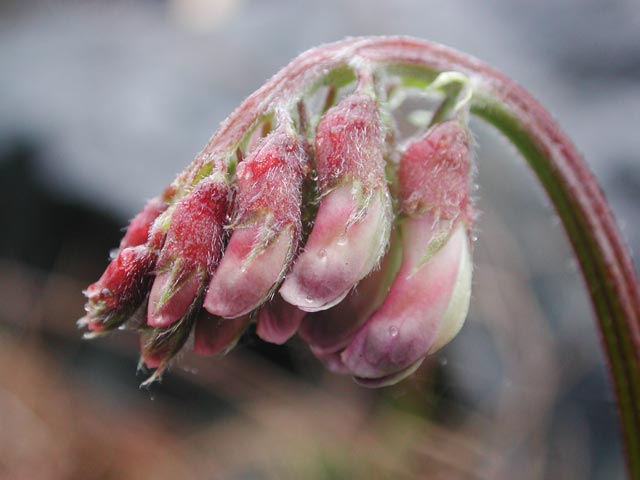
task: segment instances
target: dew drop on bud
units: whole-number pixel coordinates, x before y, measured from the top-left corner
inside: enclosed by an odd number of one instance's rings
[[[399,332],[397,327],[393,325],[389,327],[389,335],[392,337],[397,337]]]

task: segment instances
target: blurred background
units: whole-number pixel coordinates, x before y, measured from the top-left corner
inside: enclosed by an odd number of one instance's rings
[[[297,54],[317,44],[355,35],[406,34],[444,43],[485,60],[521,83],[547,106],[572,137],[602,183],[631,248],[640,252],[640,134],[640,3],[636,0],[502,0],[286,1],[282,0],[0,1],[0,407],[0,479],[134,479],[141,478],[276,479],[425,478],[459,479],[613,479],[625,476],[614,404],[590,305],[561,227],[518,154],[488,127],[476,122],[480,219],[475,250],[474,296],[466,327],[453,342],[423,364],[417,374],[395,387],[373,391],[358,387],[349,379],[326,373],[296,338],[284,347],[267,346],[250,331],[225,358],[199,358],[186,353],[161,382],[148,390],[139,390],[137,338],[123,333],[87,343],[74,325],[83,308],[82,289],[99,276],[129,219],[184,168],[232,109]]]

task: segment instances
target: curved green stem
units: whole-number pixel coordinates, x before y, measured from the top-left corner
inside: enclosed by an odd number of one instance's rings
[[[203,162],[222,164],[230,148],[263,112],[278,99],[298,98],[326,73],[350,64],[354,58],[389,72],[416,78],[428,85],[441,72],[451,71],[463,73],[470,78],[475,90],[471,105],[471,112],[491,123],[516,146],[536,174],[554,204],[575,251],[597,316],[597,323],[616,392],[630,478],[640,480],[640,290],[631,258],[599,186],[578,152],[547,111],[527,92],[507,77],[478,60],[439,45],[404,37],[377,38],[354,38],[310,50],[298,57],[243,103],[224,123],[195,162],[196,167]]]
[[[630,257],[626,251],[603,195],[591,174],[577,155],[574,148],[561,148],[553,153],[543,144],[507,109],[498,102],[485,99],[472,104],[472,112],[483,118],[504,133],[522,154],[538,177],[554,205],[568,235],[577,257],[596,312],[600,334],[615,387],[627,455],[630,476],[635,479],[640,478],[640,371],[638,357],[638,288]],[[556,165],[553,154],[561,155],[563,160],[578,162],[568,165]]]

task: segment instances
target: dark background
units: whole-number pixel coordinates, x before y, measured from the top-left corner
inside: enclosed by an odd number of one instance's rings
[[[324,372],[297,339],[278,349],[260,342],[251,332],[225,358],[198,358],[188,354],[150,391],[137,389],[144,376],[136,373],[137,339],[127,333],[91,342],[82,341],[74,322],[82,313],[82,289],[99,276],[130,217],[184,168],[230,111],[294,56],[315,45],[353,35],[407,34],[447,44],[490,62],[530,90],[550,109],[584,154],[603,187],[632,250],[640,250],[640,134],[640,4],[633,0],[508,1],[356,1],[159,0],[155,1],[52,1],[0,2],[0,380],[0,478],[220,478],[224,479],[351,478],[622,479],[623,463],[614,406],[591,311],[577,268],[555,215],[517,153],[487,126],[475,122],[481,216],[475,248],[474,296],[468,321],[460,335],[408,380],[393,388],[371,391],[356,387],[350,380]]]

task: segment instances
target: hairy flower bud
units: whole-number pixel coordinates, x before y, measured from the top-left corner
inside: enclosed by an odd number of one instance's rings
[[[264,302],[283,277],[292,259],[297,247],[301,229],[300,210],[303,175],[308,172],[308,159],[301,139],[285,131],[277,131],[267,137],[253,154],[240,163],[237,170],[236,214],[232,224],[233,232],[223,257],[210,282],[204,306],[212,314],[228,318],[233,318],[250,312]]]
[[[204,180],[189,194],[177,204],[171,216],[171,223],[156,266],[156,277],[150,292],[147,324],[152,327],[166,327],[174,323],[184,316],[198,296],[203,293],[207,280],[217,264],[222,253],[223,226],[226,219],[228,204],[228,188],[225,180],[215,175]]]
[[[125,235],[120,244],[120,250],[128,247],[146,244],[149,238],[149,234],[153,224],[160,214],[166,210],[167,204],[162,198],[152,198],[145,206],[131,221]]]
[[[239,338],[246,329],[250,321],[250,317],[246,315],[231,319],[223,319],[202,310],[199,315],[196,321],[194,337],[194,352],[201,355],[209,355],[224,354],[234,347]]]
[[[470,243],[468,236],[470,163],[469,136],[465,128],[456,121],[450,121],[435,126],[408,148],[401,161],[399,175],[401,209],[407,217],[400,224],[403,252],[401,266],[382,305],[363,326],[340,356],[352,375],[366,379],[379,379],[386,384],[403,378],[401,372],[410,371],[424,356],[448,341],[459,329],[467,313],[470,298],[471,274]]]
[[[388,293],[392,282],[398,269],[401,258],[401,251],[398,238],[393,234],[389,250],[385,256],[379,268],[371,273],[357,285],[342,302],[329,309],[308,314],[301,323],[299,331],[300,336],[307,342],[316,356],[326,359],[328,354],[341,351],[350,341],[361,325],[380,307]]]
[[[84,292],[87,299],[86,309],[87,315],[78,321],[81,326],[87,326],[93,332],[107,331],[117,327],[126,321],[133,314],[145,297],[151,280],[150,273],[156,261],[156,254],[145,246],[136,246],[122,249],[108,267],[99,280],[88,287]]]
[[[257,320],[256,334],[263,340],[275,344],[283,344],[296,333],[306,313],[296,307],[285,302],[280,295],[276,295],[274,299],[262,307],[258,315]]]
[[[317,128],[315,140],[315,157],[321,201],[315,221],[304,250],[297,259],[281,290],[281,294],[286,301],[306,311],[324,310],[341,301],[359,280],[363,278],[377,265],[387,245],[391,221],[390,201],[384,172],[383,139],[380,117],[375,99],[366,94],[355,92],[326,113]]]

